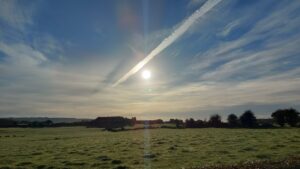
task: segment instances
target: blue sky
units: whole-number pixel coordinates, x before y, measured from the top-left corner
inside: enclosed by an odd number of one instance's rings
[[[65,0],[61,1],[41,0],[24,1],[10,0],[0,0],[0,117],[15,116],[83,117],[93,118],[99,116],[121,115],[142,118],[184,118],[191,117],[204,119],[217,112],[225,119],[229,113],[241,114],[245,109],[252,109],[258,117],[268,117],[275,109],[290,107],[300,109],[300,5],[300,1],[282,0],[211,0],[182,0],[178,1],[168,0],[126,0],[122,1],[106,0]],[[159,47],[159,52],[138,71],[114,87],[115,83],[153,51],[157,51]],[[151,70],[152,78],[148,80],[141,79],[141,72],[146,69]],[[197,17],[193,17],[195,13],[208,10]],[[162,43],[169,43],[163,47],[158,46]],[[209,7],[214,1],[219,3]],[[185,30],[178,34],[180,29]]]

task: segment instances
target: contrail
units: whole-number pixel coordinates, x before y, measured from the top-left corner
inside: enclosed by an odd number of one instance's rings
[[[197,10],[180,25],[173,33],[166,38],[155,48],[141,61],[135,66],[127,73],[112,85],[114,87],[121,83],[125,81],[131,76],[133,75],[137,72],[146,64],[156,56],[162,51],[170,45],[188,30],[191,25],[199,18],[209,11],[210,10],[216,5],[222,1],[223,0],[209,0]]]

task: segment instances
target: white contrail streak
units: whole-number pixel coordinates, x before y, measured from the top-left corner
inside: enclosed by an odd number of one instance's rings
[[[199,18],[209,11],[210,10],[222,0],[209,0],[197,10],[180,25],[173,33],[166,38],[154,49],[141,61],[135,66],[127,73],[116,82],[112,85],[114,87],[121,83],[125,81],[131,76],[141,69],[141,68],[162,51],[170,45],[188,30],[191,25]]]

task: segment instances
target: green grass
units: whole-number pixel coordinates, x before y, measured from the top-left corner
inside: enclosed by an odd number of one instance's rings
[[[108,132],[93,128],[72,127],[68,128],[53,128],[31,129],[11,128],[13,129],[0,129],[0,168],[8,167],[13,168],[90,168],[147,168],[186,168],[214,164],[232,164],[252,160],[279,160],[291,156],[296,156],[300,154],[300,129],[202,129],[164,129],[138,130],[119,132]]]

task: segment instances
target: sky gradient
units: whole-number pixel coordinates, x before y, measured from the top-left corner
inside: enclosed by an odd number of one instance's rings
[[[279,108],[293,107],[300,110],[300,1],[294,0],[247,0],[182,0],[178,1],[168,0],[125,0],[121,1],[109,0],[65,0],[61,1],[41,0],[24,1],[10,0],[0,0],[0,117],[22,117],[26,116],[39,117],[65,117],[94,118],[98,116],[110,116],[114,115],[131,116],[144,119],[169,118],[184,118],[191,117],[202,119],[208,118],[212,114],[218,113],[225,119],[228,114],[233,113],[240,115],[244,110],[251,109],[259,117],[269,117],[270,113]],[[119,83],[120,79],[144,59],[155,54],[150,59]],[[152,78],[148,80],[141,79],[141,71],[146,69],[151,70]]]

